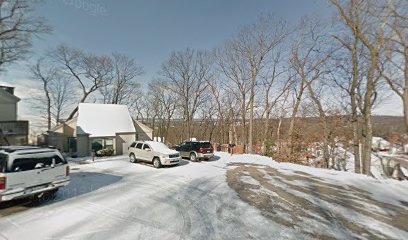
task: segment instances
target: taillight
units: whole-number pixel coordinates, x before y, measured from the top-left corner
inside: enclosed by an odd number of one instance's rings
[[[70,176],[70,168],[68,165],[66,168],[66,176]]]
[[[204,151],[203,147],[202,149],[201,147],[199,150],[200,153],[203,153]]]
[[[6,177],[0,177],[0,190],[4,190],[6,187]]]

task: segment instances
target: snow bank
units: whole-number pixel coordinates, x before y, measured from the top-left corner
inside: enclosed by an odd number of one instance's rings
[[[368,192],[377,200],[386,203],[388,203],[404,207],[400,201],[394,199],[402,199],[406,202],[408,202],[408,182],[404,181],[399,181],[391,179],[377,179],[364,175],[351,172],[338,171],[331,169],[325,169],[310,167],[302,165],[289,163],[278,163],[271,158],[257,155],[243,154],[245,155],[235,155],[231,156],[228,154],[217,152],[223,162],[230,163],[238,162],[247,163],[268,165],[278,170],[282,173],[289,175],[297,175],[299,171],[303,172],[315,177],[320,178],[325,182],[341,186],[349,185],[354,186]]]

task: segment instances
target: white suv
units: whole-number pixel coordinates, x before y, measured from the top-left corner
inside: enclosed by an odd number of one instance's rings
[[[169,148],[164,144],[160,142],[148,141],[138,141],[132,143],[129,148],[129,152],[130,162],[134,163],[139,161],[144,161],[152,163],[157,169],[163,165],[175,165],[179,164],[180,160],[181,160],[179,152],[176,151]]]
[[[57,149],[33,147],[11,146],[0,146],[0,202],[26,197],[35,197],[40,198],[46,194],[55,194],[59,188],[68,185],[70,181],[70,171],[68,163]]]

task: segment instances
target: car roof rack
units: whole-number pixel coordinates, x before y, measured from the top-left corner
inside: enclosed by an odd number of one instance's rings
[[[0,146],[0,152],[1,150],[8,153],[12,153],[17,151],[26,150],[34,150],[41,149],[40,147],[36,146]]]

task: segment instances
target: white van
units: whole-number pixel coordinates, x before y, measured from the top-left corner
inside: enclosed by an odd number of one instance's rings
[[[141,142],[137,141],[132,143],[129,148],[129,152],[130,162],[134,163],[140,161],[138,160],[152,163],[154,167],[158,168],[164,165],[178,165],[181,159],[179,152],[169,148],[164,144],[160,142],[148,141]]]
[[[55,193],[61,187],[68,185],[70,181],[70,171],[68,163],[57,149],[22,146],[0,146],[0,202],[7,201],[19,198],[30,197],[30,196],[39,197],[47,193]]]

